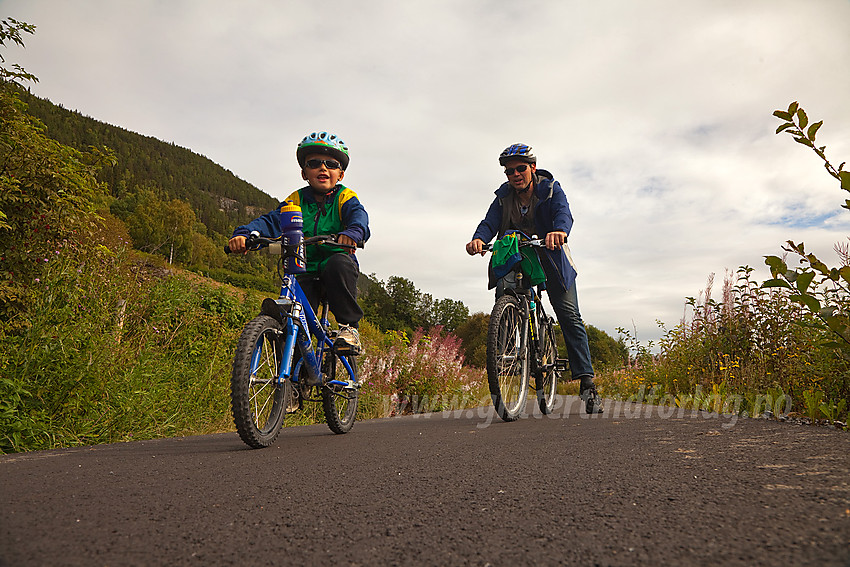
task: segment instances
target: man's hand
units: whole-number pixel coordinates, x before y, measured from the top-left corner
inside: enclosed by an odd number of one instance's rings
[[[236,253],[247,254],[247,249],[245,245],[246,240],[246,236],[235,236],[230,239],[228,245],[232,253]]]
[[[481,239],[476,238],[468,243],[466,246],[466,250],[469,255],[473,255],[478,254],[485,255],[483,248],[485,244]]]
[[[352,246],[352,248],[345,249],[348,255],[354,255],[356,250],[356,242],[352,238],[348,236],[343,234],[339,234],[337,238],[337,243],[345,245]]]
[[[566,232],[560,231],[554,231],[547,234],[545,238],[545,244],[548,249],[553,250],[559,248],[566,242],[567,238]]]

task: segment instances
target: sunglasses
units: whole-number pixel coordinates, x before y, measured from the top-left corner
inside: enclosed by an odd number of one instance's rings
[[[515,171],[519,173],[523,173],[524,172],[528,169],[528,165],[526,164],[522,164],[515,167],[506,168],[504,173],[508,176],[512,175]]]
[[[305,162],[306,167],[313,169],[318,169],[323,165],[329,170],[335,170],[340,168],[341,166],[340,162],[332,159],[323,160],[319,159],[310,159]]]

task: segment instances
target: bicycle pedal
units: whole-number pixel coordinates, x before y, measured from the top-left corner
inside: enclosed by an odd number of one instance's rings
[[[555,360],[554,369],[559,372],[566,372],[569,370],[568,359],[559,358]]]
[[[344,356],[356,356],[362,353],[363,349],[344,344],[336,345],[335,343],[334,347],[334,351],[337,355]]]

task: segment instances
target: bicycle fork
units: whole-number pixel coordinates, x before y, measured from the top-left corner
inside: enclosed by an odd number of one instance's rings
[[[293,376],[292,364],[296,347],[302,356],[298,366],[299,370],[302,365],[306,368],[309,384],[314,385],[322,382],[322,375],[319,363],[312,348],[312,343],[307,332],[307,322],[301,305],[293,302],[291,311],[286,314],[285,331],[286,336],[278,381],[289,379],[294,382],[298,382],[298,375]]]

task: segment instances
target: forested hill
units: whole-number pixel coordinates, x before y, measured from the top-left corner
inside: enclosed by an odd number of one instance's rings
[[[114,214],[124,220],[133,213],[140,188],[154,189],[164,198],[187,202],[199,220],[206,228],[207,236],[214,241],[220,241],[222,236],[229,236],[233,227],[273,208],[278,204],[275,199],[209,159],[185,148],[99,121],[27,93],[22,93],[22,98],[29,106],[29,113],[42,121],[47,128],[47,135],[60,143],[85,151],[91,146],[109,148],[116,153],[117,163],[102,170],[100,179],[106,182],[113,201],[109,204]]]

